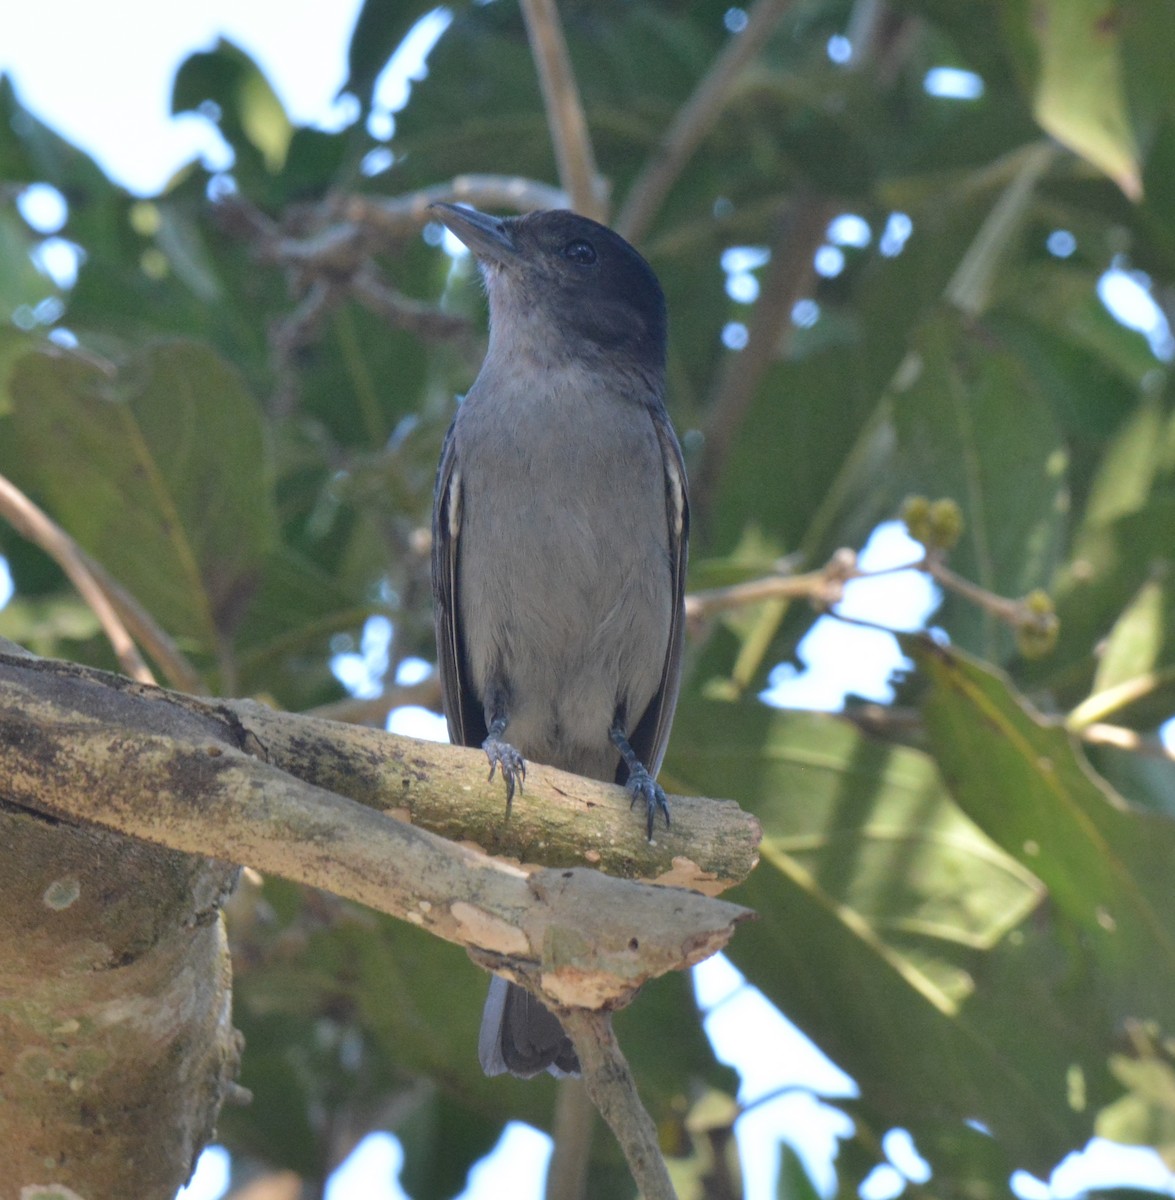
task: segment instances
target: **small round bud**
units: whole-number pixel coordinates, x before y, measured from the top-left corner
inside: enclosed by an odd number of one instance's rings
[[[911,538],[925,545],[929,544],[930,532],[930,502],[925,496],[913,495],[905,498],[900,511],[900,518],[904,523]]]
[[[1059,623],[1052,598],[1041,589],[1036,589],[1023,598],[1020,604],[1020,614],[1015,627],[1017,648],[1022,656],[1027,659],[1041,658],[1051,652],[1055,646],[1059,633]]]
[[[949,550],[955,546],[963,532],[965,523],[961,509],[957,502],[952,499],[938,499],[929,506],[929,522],[933,548],[940,550]]]

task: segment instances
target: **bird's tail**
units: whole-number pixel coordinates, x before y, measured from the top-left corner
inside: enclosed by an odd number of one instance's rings
[[[526,990],[495,975],[491,980],[482,1020],[478,1043],[479,1058],[486,1075],[494,1076],[507,1072],[521,1078],[530,1078],[545,1071],[557,1077],[580,1075],[580,1066],[573,1045],[554,1015]]]

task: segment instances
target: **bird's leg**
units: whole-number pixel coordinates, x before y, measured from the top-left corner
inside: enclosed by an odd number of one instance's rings
[[[508,716],[495,706],[495,710],[488,722],[488,735],[481,745],[490,763],[489,780],[493,779],[496,770],[500,767],[506,790],[507,815],[509,815],[516,784],[521,793],[526,773],[525,760],[518,750],[502,739],[508,724]]]
[[[627,739],[627,734],[622,717],[617,715],[610,730],[610,738],[626,763],[629,773],[626,785],[631,795],[630,807],[640,800],[644,801],[646,808],[648,840],[652,841],[655,814],[659,811],[664,815],[666,827],[670,826],[669,810],[665,793],[638,757]]]

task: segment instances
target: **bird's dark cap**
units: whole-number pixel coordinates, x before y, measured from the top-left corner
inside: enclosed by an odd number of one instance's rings
[[[491,342],[496,331],[517,347],[528,329],[537,340],[535,352],[567,358],[607,355],[654,375],[664,370],[666,339],[665,299],[655,273],[638,251],[616,232],[586,217],[564,210],[538,211],[518,216],[498,217],[447,203],[430,205],[440,220],[467,245],[479,261],[490,301]]]

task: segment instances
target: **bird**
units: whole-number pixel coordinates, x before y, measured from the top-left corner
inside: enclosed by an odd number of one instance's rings
[[[627,787],[651,841],[658,816],[670,825],[668,801],[657,779],[680,688],[689,521],[687,480],[681,450],[665,406],[667,308],[657,275],[637,250],[610,228],[570,211],[548,210],[501,218],[455,204],[434,203],[430,210],[476,256],[490,307],[488,346],[476,380],[460,402],[443,444],[433,497],[432,580],[439,674],[451,742],[485,750],[491,780],[498,771],[505,783],[507,814],[530,760]],[[527,990],[494,975],[479,1034],[479,1058],[486,1075],[578,1074],[576,1052],[557,1019]]]

